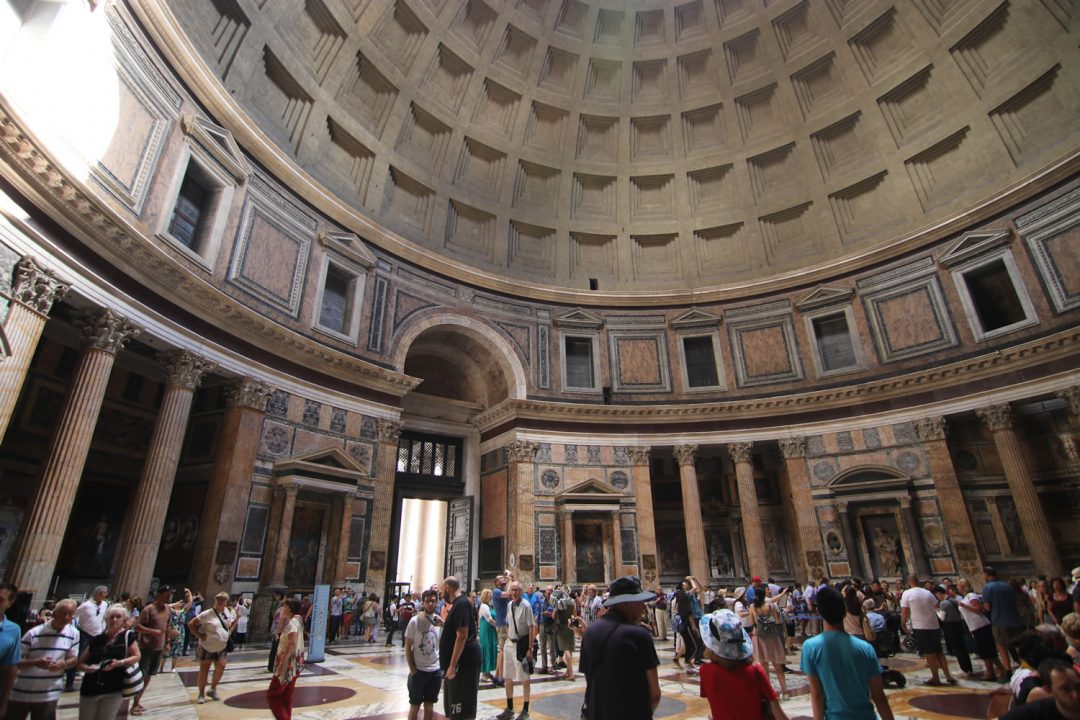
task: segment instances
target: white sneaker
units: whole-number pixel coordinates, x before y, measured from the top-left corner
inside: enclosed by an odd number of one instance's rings
[[[204,704],[205,702],[205,698],[203,695],[199,695],[197,699],[197,703],[200,704]]]
[[[207,693],[210,699],[214,700],[218,700],[220,699],[216,688],[211,688]]]

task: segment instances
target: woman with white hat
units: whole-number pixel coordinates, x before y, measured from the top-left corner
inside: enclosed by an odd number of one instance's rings
[[[779,720],[788,720],[762,666],[753,661],[753,645],[738,616],[732,611],[724,609],[705,615],[700,622],[700,632],[705,648],[706,664],[702,665],[700,675],[700,694],[709,700],[713,720],[760,720],[769,717]]]

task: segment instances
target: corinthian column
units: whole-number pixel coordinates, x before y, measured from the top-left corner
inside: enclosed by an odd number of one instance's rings
[[[119,547],[119,556],[114,583],[114,590],[144,597],[150,586],[192,403],[194,391],[205,373],[214,369],[215,365],[187,351],[181,350],[164,353],[159,357],[165,369],[165,391],[132,505],[129,509]]]
[[[779,439],[779,446],[785,465],[785,474],[788,493],[797,528],[796,535],[800,542],[803,556],[800,563],[807,579],[816,580],[826,575],[826,569],[820,531],[814,508],[814,504],[805,460],[807,444],[806,436]]]
[[[276,587],[284,586],[289,544],[291,538],[292,526],[299,486],[295,483],[289,483],[284,488],[284,496],[278,531],[275,541],[271,578],[271,586]],[[275,493],[279,493],[281,488],[275,488]]]
[[[0,442],[4,437],[34,353],[52,305],[67,292],[70,284],[59,279],[53,272],[38,265],[31,256],[23,256],[14,267],[12,282],[12,299],[7,316],[0,331],[0,340],[6,339],[6,348],[0,346],[0,432]]]
[[[270,389],[266,384],[249,378],[241,378],[229,382],[224,389],[226,408],[215,441],[211,475],[194,548],[190,583],[193,587],[202,588],[205,596],[210,597],[222,590],[227,590],[228,570],[215,568],[218,547],[222,542],[240,544],[245,522],[248,502],[261,430]]]
[[[127,341],[139,332],[138,328],[111,310],[82,315],[75,323],[84,333],[85,343],[52,439],[50,453],[45,462],[32,506],[25,520],[8,574],[10,580],[22,590],[33,593],[36,599],[43,598],[48,591],[88,453],[116,355]]]
[[[399,439],[404,426],[401,422],[381,419],[376,422],[379,440],[378,456],[375,480],[375,495],[373,501],[373,519],[369,547],[369,560],[367,567],[365,586],[368,593],[373,592],[383,597],[386,578],[386,568],[393,501],[398,445]],[[462,579],[464,584],[468,579]]]
[[[1059,439],[1068,462],[1072,464],[1080,464],[1080,445],[1077,437],[1080,432],[1080,385],[1074,385],[1056,393],[1056,396],[1066,401],[1068,409],[1068,416],[1070,431],[1060,434]]]
[[[728,445],[735,467],[742,521],[743,534],[751,575],[757,575],[763,578],[768,576],[767,557],[753,474],[752,455],[753,442],[736,442]]]
[[[1029,548],[1032,561],[1037,572],[1052,576],[1061,574],[1061,562],[1048,525],[1045,513],[1028,470],[1013,424],[1011,408],[1008,404],[1002,404],[975,411],[990,430],[1016,508],[1023,533]]]
[[[703,583],[707,583],[710,577],[704,532],[700,498],[695,463],[698,445],[679,445],[674,447],[674,452],[679,468],[688,555],[691,573]]]
[[[507,447],[509,459],[507,499],[508,508],[507,539],[507,551],[516,557],[518,567],[514,569],[516,578],[524,584],[534,579],[536,570],[535,563],[535,527],[532,479],[534,474],[534,462],[539,446],[535,443],[525,441],[515,441]],[[523,569],[520,562],[523,555],[527,557],[526,566],[531,569]]]
[[[637,519],[638,544],[640,556],[639,564],[639,573],[643,583],[650,587],[659,580],[660,571],[659,567],[655,526],[655,517],[652,498],[650,466],[650,446],[630,446],[627,451],[633,465],[632,469]],[[623,558],[624,563],[631,563],[630,558]]]
[[[931,472],[949,539],[960,571],[978,590],[983,585],[981,569],[983,565],[975,539],[974,531],[966,506],[947,444],[947,420],[940,415],[915,421],[915,429],[927,454]]]
[[[340,522],[341,529],[338,541],[338,550],[335,563],[334,586],[342,587],[346,585],[348,580],[347,571],[349,545],[351,541],[351,531],[354,501],[358,497],[353,492],[342,496],[342,512]]]

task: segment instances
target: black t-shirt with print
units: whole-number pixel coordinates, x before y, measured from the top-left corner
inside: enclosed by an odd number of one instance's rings
[[[480,650],[477,638],[477,614],[472,604],[466,596],[462,595],[455,599],[446,618],[440,640],[440,667],[444,673],[448,669],[452,656],[458,629],[463,627],[468,628],[466,643],[459,660],[459,667],[466,666],[479,662],[479,656]]]
[[[1056,702],[1053,697],[1018,706],[1001,717],[1001,720],[1067,720],[1056,708]]]

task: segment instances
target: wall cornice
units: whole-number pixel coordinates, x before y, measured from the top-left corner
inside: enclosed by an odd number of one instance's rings
[[[171,67],[215,120],[228,129],[242,147],[301,198],[333,220],[398,258],[460,282],[520,298],[577,306],[632,307],[636,306],[669,307],[730,301],[812,286],[915,252],[1017,205],[1080,172],[1080,149],[1074,150],[994,194],[949,217],[866,250],[758,280],[681,290],[619,291],[588,291],[552,286],[493,274],[439,255],[387,229],[345,203],[316,180],[277,145],[249,116],[199,55],[165,0],[131,0],[130,7]]]

